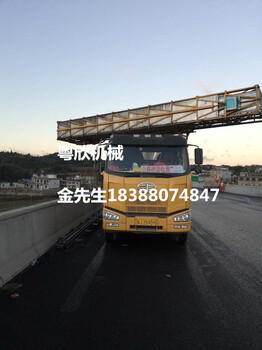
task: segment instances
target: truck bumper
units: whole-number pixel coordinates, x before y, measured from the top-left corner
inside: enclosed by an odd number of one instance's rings
[[[164,218],[159,217],[155,216],[140,216],[128,217],[124,215],[117,213],[119,216],[119,221],[107,220],[103,220],[103,229],[106,231],[122,231],[141,234],[147,233],[154,234],[152,233],[159,234],[172,233],[176,234],[189,232],[191,228],[191,221],[187,222],[174,222],[174,216],[176,215],[171,215]],[[189,210],[184,211],[178,214],[184,214],[189,212]]]

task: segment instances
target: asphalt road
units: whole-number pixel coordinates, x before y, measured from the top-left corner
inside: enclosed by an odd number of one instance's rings
[[[262,199],[221,193],[215,203],[200,201],[192,205],[193,218],[192,229],[187,244],[183,247],[163,237],[149,236],[131,237],[110,245],[105,244],[101,227],[96,225],[85,239],[66,251],[52,250],[42,257],[36,265],[29,268],[10,282],[0,294],[0,349],[7,350],[48,349],[129,350],[133,349],[164,350],[171,349],[262,349],[262,253]],[[10,295],[15,289],[20,295],[16,300],[10,299]]]

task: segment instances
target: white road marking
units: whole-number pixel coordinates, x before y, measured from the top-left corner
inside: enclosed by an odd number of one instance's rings
[[[99,250],[85,271],[84,271],[74,287],[71,293],[67,299],[65,303],[61,309],[62,312],[76,312],[80,305],[85,295],[85,294],[89,287],[96,273],[101,265],[103,261],[106,244],[104,244]]]

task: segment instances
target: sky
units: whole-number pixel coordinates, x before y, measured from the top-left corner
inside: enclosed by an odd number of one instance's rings
[[[0,0],[0,150],[15,151],[40,155],[56,152],[62,143],[56,140],[56,122],[91,115],[192,97],[198,95],[262,84],[262,28],[261,24],[262,0],[200,1],[152,0],[113,1],[63,0]],[[204,148],[205,163],[238,165],[262,164],[262,122],[258,124],[201,130],[189,136],[189,142]]]

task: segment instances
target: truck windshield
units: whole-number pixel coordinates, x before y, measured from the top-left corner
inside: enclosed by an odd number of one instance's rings
[[[178,147],[173,147],[159,146],[155,147],[143,146],[142,147],[136,146],[124,146],[123,155],[123,160],[107,160],[107,170],[114,173],[121,173],[130,174],[130,176],[139,176],[139,174],[164,174],[167,176],[173,176],[180,175],[187,172],[189,168],[187,148],[182,146]]]

